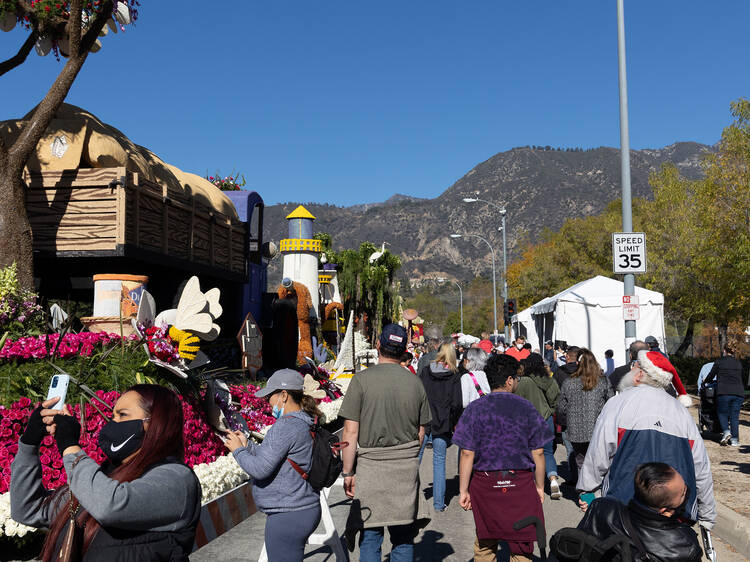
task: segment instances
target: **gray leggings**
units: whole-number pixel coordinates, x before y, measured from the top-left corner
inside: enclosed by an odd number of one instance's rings
[[[267,518],[265,528],[265,544],[269,562],[300,562],[304,557],[305,546],[308,538],[313,533],[321,519],[321,508],[319,504],[313,507],[302,510],[270,514]]]

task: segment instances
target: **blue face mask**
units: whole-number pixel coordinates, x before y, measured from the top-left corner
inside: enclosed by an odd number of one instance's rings
[[[278,405],[273,405],[272,412],[272,416],[277,419],[278,419],[283,416],[284,408],[279,408]]]

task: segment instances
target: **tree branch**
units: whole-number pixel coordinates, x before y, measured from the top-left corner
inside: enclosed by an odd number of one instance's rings
[[[79,53],[80,49],[82,23],[81,19],[82,5],[82,0],[72,0],[70,7],[70,16],[68,24],[69,46],[68,52],[71,54],[75,53]]]
[[[23,64],[38,38],[37,31],[33,30],[21,47],[16,55],[0,63],[0,76],[8,72],[18,66]]]
[[[113,0],[105,0],[100,11],[80,41],[80,49],[76,52],[71,52],[67,62],[44,98],[38,105],[29,120],[25,123],[19,136],[8,151],[8,166],[13,169],[13,173],[20,173],[27,160],[55,116],[57,110],[65,99],[72,85],[86,60],[92,46],[113,10]]]
[[[107,21],[112,15],[114,7],[114,4],[112,0],[106,0],[102,5],[101,9],[91,25],[81,39],[79,51],[79,55],[84,56],[90,51],[100,33]],[[73,51],[71,48],[71,54]]]

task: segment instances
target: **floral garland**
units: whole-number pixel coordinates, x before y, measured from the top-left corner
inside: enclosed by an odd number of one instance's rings
[[[184,419],[185,463],[195,471],[202,488],[202,503],[205,504],[248,480],[248,476],[227,451],[222,441],[210,426],[197,400],[181,397]],[[10,517],[9,497],[10,466],[18,450],[18,442],[36,405],[28,398],[24,397],[7,407],[0,406],[0,537],[22,537],[37,530],[13,521]],[[239,411],[252,431],[265,434],[275,420],[271,415],[271,408],[267,401],[254,397],[259,387],[252,385],[238,385],[229,387],[233,402],[239,402]],[[62,460],[52,436],[46,436],[42,442],[39,453],[42,466],[42,481],[45,489],[57,489],[66,483],[67,479]],[[106,421],[97,408],[86,402],[80,443],[83,450],[100,465],[106,459],[98,446],[98,435]],[[334,400],[325,398],[319,402],[318,407],[323,415],[322,423],[329,423],[335,420],[343,401],[342,397]],[[113,406],[121,394],[115,391],[106,392],[98,391],[97,396],[105,403]],[[70,405],[74,417],[80,421],[80,405]],[[337,381],[345,390],[348,380]]]
[[[68,333],[63,336],[62,341],[58,348],[59,333],[36,336],[27,336],[16,339],[7,339],[0,351],[0,358],[11,360],[44,359],[51,356],[57,346],[57,352],[55,357],[63,359],[79,356],[90,357],[99,345],[105,347],[110,344],[120,342],[120,336],[116,334],[83,332],[79,333]],[[139,338],[135,335],[126,336],[126,341],[134,341]]]
[[[202,504],[204,505],[212,501],[226,492],[240,485],[248,480],[249,476],[239,465],[232,454],[228,454],[217,458],[213,463],[204,463],[194,466],[193,469],[200,482],[202,493]]]

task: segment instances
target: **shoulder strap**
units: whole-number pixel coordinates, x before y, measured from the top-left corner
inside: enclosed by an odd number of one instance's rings
[[[632,540],[640,554],[644,560],[652,560],[652,556],[647,552],[638,532],[633,525],[628,508],[625,505],[621,511],[623,523],[627,531],[629,536]]]
[[[484,396],[486,394],[481,388],[473,372],[468,372],[469,375],[472,380],[475,387],[480,397]]]
[[[288,457],[286,459],[295,471],[299,473],[301,477],[305,480],[309,480],[309,473],[305,472],[295,461]],[[309,432],[314,443],[316,437],[316,433],[319,426],[318,423],[318,416],[314,416],[313,423],[310,427],[310,431]]]

